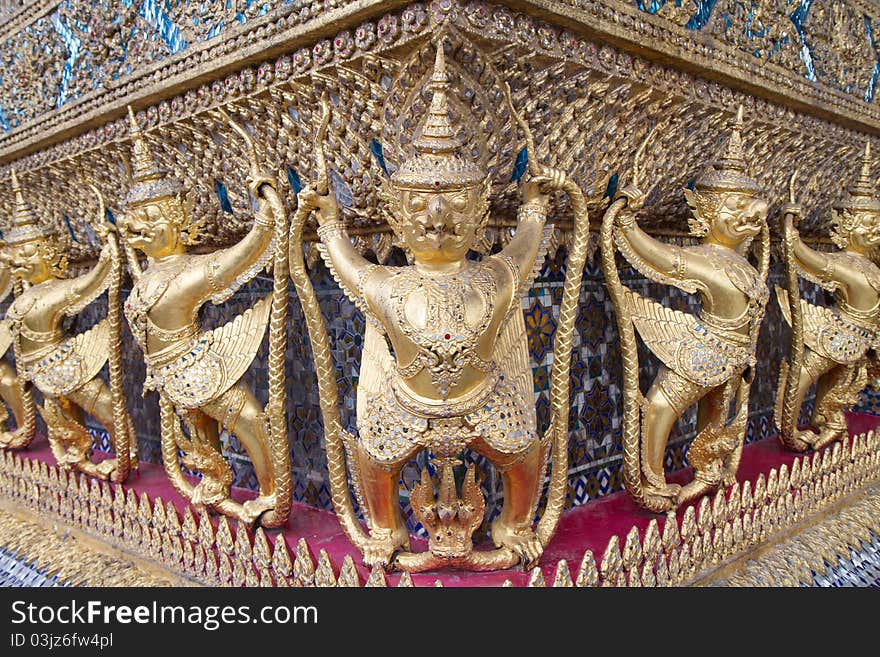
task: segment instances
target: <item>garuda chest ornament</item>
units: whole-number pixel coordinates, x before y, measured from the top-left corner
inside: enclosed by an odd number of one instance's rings
[[[795,451],[819,449],[846,436],[847,425],[844,411],[856,403],[868,380],[869,353],[878,346],[880,323],[880,268],[873,262],[880,239],[880,201],[875,197],[871,173],[870,143],[865,148],[858,176],[843,199],[832,206],[832,240],[842,250],[826,254],[812,249],[801,240],[795,224],[803,212],[794,201],[794,175],[791,182],[790,202],[783,210],[783,253],[786,264],[786,289],[777,288],[776,293],[784,319],[793,330],[789,358],[781,363],[775,417],[783,445]],[[800,298],[799,277],[808,280],[835,294],[836,302],[831,308],[812,304]],[[816,400],[811,419],[812,428],[799,428],[798,419],[808,388],[817,384]]]
[[[758,332],[768,297],[766,279],[769,266],[769,233],[766,221],[767,203],[760,199],[758,185],[747,174],[742,152],[742,107],[733,122],[724,150],[685,194],[693,212],[691,233],[704,239],[702,245],[687,248],[663,243],[642,232],[634,217],[645,197],[635,184],[623,188],[604,216],[601,232],[602,265],[615,310],[624,366],[623,397],[624,486],[639,505],[660,513],[734,481],[747,428],[749,389],[753,378]],[[668,308],[621,285],[615,261],[617,249],[641,273],[653,281],[674,286],[701,296],[702,306],[698,316]],[[683,487],[666,482],[663,463],[671,429],[685,411],[698,402],[698,434],[688,452],[695,479]],[[661,363],[659,372],[646,394],[639,389],[639,368],[636,332]],[[754,237],[759,237],[758,267],[754,267],[744,255]],[[638,181],[638,157],[633,178]]]
[[[500,253],[477,260],[467,257],[483,232],[488,216],[489,175],[464,153],[448,108],[448,80],[442,40],[426,85],[432,97],[411,153],[383,183],[381,196],[396,237],[407,248],[412,264],[401,267],[381,266],[367,261],[353,248],[330,188],[321,146],[331,113],[326,99],[315,146],[318,181],[298,194],[299,207],[291,225],[290,270],[308,327],[318,378],[333,502],[347,535],[362,553],[366,564],[416,571],[446,566],[483,570],[535,563],[553,534],[564,504],[567,456],[570,352],[589,229],[583,193],[564,173],[540,165],[527,124],[509,107],[526,139],[531,177],[524,185],[515,236]],[[554,414],[550,429],[542,437],[536,428],[533,378],[520,300],[543,256],[548,196],[555,189],[565,190],[575,212],[575,238],[570,250],[554,353],[551,395]],[[341,287],[366,316],[357,398],[357,436],[342,430],[334,365],[323,317],[305,267],[301,242],[303,225],[316,211],[322,256]],[[502,473],[504,508],[490,528],[495,550],[474,550],[472,534],[483,521],[485,502],[472,465],[456,487],[454,469],[466,448],[484,456]],[[411,552],[409,534],[397,503],[401,467],[422,450],[429,452],[440,475],[435,482],[425,468],[410,498],[415,515],[429,533],[429,551]],[[553,462],[546,508],[537,524],[533,523],[548,458]],[[349,489],[349,478],[369,531],[359,524]]]

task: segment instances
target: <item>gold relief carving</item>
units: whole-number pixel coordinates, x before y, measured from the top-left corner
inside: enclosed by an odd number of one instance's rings
[[[633,184],[624,187],[603,218],[601,239],[603,269],[616,311],[624,363],[623,414],[624,484],[637,503],[652,511],[662,512],[734,482],[745,435],[748,412],[748,394],[754,375],[756,341],[768,294],[765,282],[769,265],[769,229],[766,222],[767,203],[759,197],[759,184],[747,175],[743,144],[743,109],[740,105],[723,150],[685,194],[692,211],[691,234],[702,239],[701,245],[687,248],[666,244],[646,234],[634,218],[646,195],[637,187],[642,177],[641,161],[648,141],[643,142],[634,160]],[[617,249],[647,277],[700,295],[703,305],[699,317],[668,309],[625,288],[620,281],[614,256]],[[688,455],[695,472],[694,480],[683,487],[666,483],[663,468],[663,455],[673,423],[694,403],[698,402],[698,434]],[[647,394],[639,391],[635,329],[663,366]],[[753,239],[760,236],[755,269],[745,257]],[[697,524],[701,532],[706,533],[707,498],[702,500]],[[695,560],[702,555],[692,549]],[[701,549],[710,548],[703,540]]]
[[[12,142],[6,152],[44,139],[47,133],[86,116],[106,120],[107,113],[119,113],[125,104],[147,96],[160,100],[170,81],[194,87],[199,76],[236,62],[236,48],[243,40],[261,51],[279,51],[284,42],[297,44],[293,55],[283,58],[279,68],[303,71],[401,45],[413,35],[426,33],[428,12],[451,16],[460,24],[482,33],[500,28],[528,42],[540,54],[574,50],[570,33],[556,41],[550,26],[487,2],[452,2],[445,6],[414,3],[401,12],[378,15],[389,3],[363,1],[301,13],[290,2],[270,9],[264,17],[249,17],[243,25],[227,21],[222,33],[205,41],[199,32],[224,20],[224,3],[180,3],[167,10],[177,22],[188,48],[157,65],[149,60],[166,54],[135,11],[105,12],[92,30],[80,34],[81,51],[68,82],[67,100],[56,110],[61,72],[68,52],[43,16],[53,2],[4,27],[14,50],[22,61],[19,76],[34,79],[35,86],[21,85],[26,95],[17,99],[15,89],[7,89],[6,97],[18,100],[14,105],[29,117],[30,107],[41,113],[1,141]],[[869,40],[855,19],[864,13],[876,24],[876,8],[853,1],[837,3],[822,16],[823,8],[811,7],[804,27],[808,39],[817,38],[817,59],[831,63],[813,83],[804,78],[804,64],[794,51],[801,45],[788,15],[794,10],[783,0],[717,3],[708,24],[701,31],[684,27],[697,8],[691,0],[668,1],[656,16],[640,11],[632,0],[536,0],[517,4],[528,13],[533,7],[589,26],[593,32],[605,32],[665,55],[685,59],[708,69],[721,66],[727,74],[749,83],[759,80],[769,93],[841,108],[843,113],[876,121],[876,110],[862,100],[864,89],[841,92],[852,85],[838,83],[837,75],[852,76],[852,68],[841,68],[833,63],[866,58]],[[374,19],[324,40],[319,39],[336,20],[354,21],[372,13]],[[829,57],[822,49],[821,37],[828,19],[839,17],[845,27],[828,40]],[[117,68],[133,66],[131,73],[101,83],[91,90],[89,72],[112,78]],[[90,2],[79,0],[65,4],[63,11],[78,15],[93,13]],[[120,60],[119,49],[133,26],[137,28],[128,61]],[[35,36],[45,42],[40,49],[31,46]],[[192,11],[200,11],[198,26],[193,26]],[[266,73],[260,68],[249,73],[252,79]],[[749,14],[740,9],[744,4],[752,8]],[[29,21],[27,37],[21,28]],[[47,50],[55,56],[39,56]]]
[[[470,250],[479,251],[492,185],[480,148],[467,146],[476,131],[467,114],[457,110],[445,62],[445,36],[436,43],[433,69],[413,103],[429,102],[412,141],[412,153],[398,160],[394,173],[382,179],[379,200],[397,239],[415,264],[404,267],[378,267],[363,258],[348,239],[338,202],[331,193],[323,143],[332,117],[326,98],[315,139],[317,182],[301,191],[291,230],[290,272],[305,314],[317,369],[334,506],[349,538],[362,551],[365,563],[418,571],[446,565],[484,570],[536,563],[560,516],[565,487],[570,352],[574,317],[588,242],[587,207],[581,190],[562,172],[540,164],[530,128],[517,114],[507,89],[509,131],[523,130],[530,160],[516,234],[499,254],[472,262],[465,257]],[[570,252],[556,337],[551,392],[554,419],[549,433],[539,439],[535,425],[531,376],[519,299],[544,255],[541,248],[551,192],[565,190],[574,211],[574,240]],[[341,431],[337,386],[324,322],[304,266],[301,244],[303,222],[316,210],[321,230],[321,253],[341,287],[365,312],[368,319],[358,395],[358,438]],[[478,451],[501,470],[506,506],[491,528],[495,551],[474,551],[471,536],[482,521],[484,502],[473,471],[466,475],[461,491],[456,491],[452,470],[465,447]],[[433,453],[441,473],[438,496],[427,473],[411,496],[416,515],[430,531],[429,552],[410,553],[408,532],[396,504],[399,470],[414,454],[426,448]],[[537,526],[532,526],[545,464],[553,453],[547,508]],[[346,478],[346,452],[360,505],[369,521],[369,535],[357,524]],[[393,84],[405,86],[409,72]]]
[[[705,29],[721,40],[748,54],[761,60],[776,63],[788,69],[806,72],[800,53],[802,46],[802,39],[790,16],[795,9],[789,0],[758,0],[747,4],[733,0],[724,0],[715,4],[709,24]],[[863,38],[864,44],[869,45],[867,38]],[[826,29],[823,24],[821,31]]]
[[[97,188],[92,188],[98,199],[97,218],[93,228],[105,243],[96,266],[86,274],[68,278],[64,239],[41,225],[27,201],[14,169],[11,178],[15,201],[11,226],[5,233],[3,259],[16,277],[18,292],[7,313],[9,319],[18,377],[36,387],[45,396],[41,413],[47,425],[49,441],[55,458],[65,467],[77,469],[94,476],[122,482],[136,463],[136,436],[128,414],[122,384],[120,303],[119,296],[123,267],[114,226],[106,220],[103,198]],[[108,317],[84,333],[70,336],[61,327],[63,318],[75,315],[101,295],[108,289]],[[91,459],[92,439],[83,422],[83,412],[92,415],[108,430],[116,453],[115,458],[96,463]],[[34,404],[30,394],[20,382],[11,385],[20,396],[22,406],[18,442],[27,444],[36,430]],[[98,375],[104,363],[109,361],[109,387]]]
[[[790,203],[783,208],[783,253],[786,264],[786,290],[777,288],[777,297],[784,318],[793,330],[789,358],[781,366],[777,392],[776,421],[783,444],[793,450],[819,449],[847,435],[844,410],[856,403],[862,389],[867,385],[869,351],[877,346],[880,303],[880,270],[874,262],[880,238],[880,200],[876,199],[871,172],[870,142],[865,147],[857,177],[842,199],[832,205],[832,239],[840,251],[831,253],[822,253],[810,248],[800,238],[796,225],[804,211],[795,202],[793,173],[790,185]],[[836,294],[836,305],[828,309],[800,300],[799,275]],[[806,391],[817,384],[817,397],[811,422],[816,429],[799,429],[797,422]]]
[[[133,334],[144,353],[148,371],[144,389],[158,391],[160,402],[163,459],[167,473],[176,490],[198,507],[210,508],[243,521],[275,528],[285,522],[290,510],[290,458],[284,421],[283,365],[287,300],[286,211],[271,176],[259,166],[257,147],[248,132],[221,110],[222,116],[245,143],[248,163],[248,186],[258,204],[251,230],[234,246],[205,255],[190,254],[186,248],[197,240],[203,223],[193,215],[192,196],[183,193],[181,184],[158,166],[133,114],[129,109],[133,142],[131,164],[133,183],[125,202],[126,214],[119,220],[134,285],[124,308]],[[220,328],[205,332],[198,324],[198,311],[206,302],[220,303],[269,265],[273,268],[275,289],[271,295]],[[235,433],[252,459],[260,486],[260,497],[240,504],[231,499],[232,472],[220,450],[220,431]],[[268,323],[270,335],[269,376],[270,400],[265,410],[240,380],[257,353]],[[199,471],[203,477],[196,487],[184,478],[180,465]],[[134,249],[148,256],[143,270]]]
[[[867,36],[864,9],[844,0],[832,0],[811,5],[803,27],[815,67],[825,80],[845,91],[856,94],[864,93],[870,82],[878,57]],[[879,25],[875,13],[873,24]]]

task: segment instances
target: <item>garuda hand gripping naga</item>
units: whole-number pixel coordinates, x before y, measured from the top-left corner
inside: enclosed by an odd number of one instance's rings
[[[765,283],[769,265],[769,233],[766,221],[767,203],[759,197],[758,184],[747,175],[742,153],[742,110],[740,106],[723,154],[695,181],[694,189],[684,191],[693,216],[689,221],[692,235],[704,238],[699,246],[685,248],[660,242],[641,230],[633,217],[645,197],[634,185],[624,188],[605,214],[601,235],[602,260],[607,286],[615,306],[623,359],[623,471],[625,487],[638,504],[654,512],[663,512],[734,480],[747,427],[749,389],[754,373],[756,340],[769,293]],[[615,263],[615,246],[632,266],[649,279],[700,295],[703,304],[699,317],[667,308],[622,286]],[[695,479],[683,487],[666,482],[663,466],[665,449],[673,426],[681,415],[698,400],[698,434],[688,454]],[[646,395],[639,390],[638,359],[634,328],[661,363],[659,372]],[[745,257],[752,238],[761,235],[758,269],[754,268]],[[731,402],[734,406],[733,418],[728,417]]]
[[[321,144],[330,116],[327,101],[316,145],[318,184],[300,191],[298,211],[292,221],[290,269],[307,321],[318,374],[333,501],[344,530],[368,563],[415,571],[444,566],[477,569],[507,568],[519,562],[531,564],[539,557],[555,529],[564,502],[568,436],[569,368],[573,325],[588,239],[586,208],[581,191],[563,173],[536,164],[534,146],[526,124],[513,113],[526,135],[532,162],[514,237],[501,253],[475,261],[466,257],[488,221],[489,176],[464,157],[448,112],[448,84],[442,44],[427,89],[434,94],[421,130],[412,143],[415,151],[383,184],[382,200],[395,235],[410,251],[414,264],[398,267],[373,265],[355,251],[329,188]],[[540,264],[549,192],[563,188],[574,206],[576,234],[569,261],[556,340],[552,382],[553,424],[542,440],[536,428],[533,380],[520,301]],[[304,220],[317,209],[322,253],[339,284],[367,318],[357,397],[357,438],[342,430],[335,372],[323,318],[304,267],[300,233]],[[497,550],[474,551],[471,535],[482,522],[485,503],[472,467],[465,474],[458,492],[453,469],[465,447],[484,455],[502,474],[505,506],[490,528]],[[429,450],[440,473],[438,494],[426,469],[410,497],[414,511],[429,533],[429,552],[409,552],[409,535],[400,511],[398,491],[401,467],[422,450]],[[532,526],[549,450],[554,461],[546,511],[536,527]],[[362,529],[354,513],[346,476],[346,455],[360,506],[369,521],[369,536]]]
[[[799,205],[792,203],[783,208],[783,239],[788,278],[787,290],[776,289],[783,315],[793,330],[789,364],[783,361],[779,381],[776,415],[782,441],[790,449],[798,451],[820,448],[846,435],[846,421],[843,410],[856,402],[867,382],[866,353],[877,344],[880,319],[880,268],[873,262],[880,239],[880,201],[875,197],[871,174],[870,146],[866,145],[859,175],[844,199],[832,206],[832,241],[842,250],[835,253],[819,253],[801,242],[795,223],[802,213]],[[817,306],[800,299],[798,275],[836,294],[836,305],[832,308]],[[812,422],[819,432],[810,429],[798,430],[797,421],[806,391],[814,382],[818,384]]]
[[[44,397],[41,413],[47,426],[49,443],[60,467],[77,469],[88,474],[118,482],[126,478],[131,468],[136,466],[136,435],[127,412],[122,384],[120,337],[121,322],[119,296],[123,267],[113,225],[107,222],[102,196],[94,187],[99,203],[98,215],[94,225],[95,231],[105,242],[97,263],[89,272],[74,278],[65,278],[67,267],[65,240],[39,224],[21,189],[14,171],[12,179],[15,201],[12,229],[5,234],[5,258],[19,281],[20,290],[6,314],[11,323],[16,366],[19,378],[34,384]],[[108,316],[89,330],[73,336],[66,335],[62,327],[63,318],[75,316],[109,288]],[[115,450],[115,458],[92,462],[92,438],[84,425],[83,411],[95,417],[108,431]],[[24,397],[24,413],[20,431],[32,436],[35,429],[34,407],[28,391]],[[108,359],[110,382],[109,387],[99,375]]]
[[[7,406],[11,409],[16,421],[16,431],[0,430],[0,449],[22,449],[32,441],[34,434],[32,428],[28,428],[28,412],[33,419],[34,408],[29,398],[30,410],[25,407],[23,383],[18,377],[12,365],[4,360],[0,360],[0,396],[5,404],[0,404],[0,426],[5,427],[8,420]],[[14,286],[11,272],[5,257],[2,243],[0,243],[0,304],[11,294]],[[6,319],[0,321],[0,359],[5,356],[13,342],[13,338],[10,320]]]
[[[133,185],[126,199],[126,214],[120,222],[134,284],[124,308],[133,334],[144,353],[148,373],[143,389],[158,391],[160,399],[162,453],[166,471],[175,489],[198,507],[209,508],[251,524],[259,520],[264,527],[277,527],[285,522],[290,510],[290,465],[284,418],[283,366],[287,299],[286,212],[271,178],[258,168],[255,148],[245,130],[230,120],[231,126],[244,137],[252,164],[248,185],[259,205],[251,230],[236,245],[207,254],[188,254],[186,246],[198,238],[201,223],[192,220],[190,204],[184,202],[181,184],[155,164],[145,138],[130,110]],[[275,287],[273,293],[225,325],[212,330],[201,329],[197,312],[206,302],[221,303],[273,261],[275,257]],[[221,453],[220,427],[236,435],[251,457],[261,490],[257,498],[240,503],[231,499],[232,470]],[[254,360],[267,327],[270,323],[270,401],[265,410],[240,379]],[[184,467],[201,473],[201,480],[195,487],[181,472],[180,451]],[[147,257],[146,267],[142,269],[133,249],[141,250]],[[277,243],[284,247],[281,257],[276,259]]]

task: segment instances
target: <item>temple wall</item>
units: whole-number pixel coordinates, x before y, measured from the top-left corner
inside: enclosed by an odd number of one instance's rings
[[[92,263],[99,247],[90,224],[97,207],[85,183],[98,184],[117,217],[128,186],[125,105],[132,104],[159,160],[189,187],[196,217],[205,222],[198,248],[205,251],[231,244],[249,227],[251,206],[243,179],[248,167],[239,141],[210,110],[222,106],[246,123],[292,209],[291,181],[312,172],[313,115],[320,93],[329,92],[335,117],[325,150],[332,170],[333,188],[362,253],[381,262],[398,257],[378,205],[377,181],[382,177],[375,144],[391,169],[399,162],[410,131],[426,108],[418,91],[430,70],[434,29],[445,20],[455,116],[473,117],[463,133],[473,158],[494,177],[489,241],[496,249],[508,240],[517,204],[517,187],[508,183],[518,148],[500,92],[502,79],[534,129],[540,158],[571,173],[586,192],[595,228],[615,187],[628,181],[636,148],[650,131],[657,131],[645,153],[643,186],[651,191],[639,221],[653,233],[678,243],[691,244],[683,193],[718,147],[726,119],[739,102],[746,106],[745,141],[751,172],[767,190],[775,243],[779,204],[787,199],[788,174],[799,167],[798,196],[808,211],[803,230],[812,243],[828,247],[828,207],[851,179],[864,141],[876,142],[880,120],[875,93],[880,64],[873,36],[880,14],[873,2],[809,0],[748,3],[720,0],[451,2],[240,2],[26,2],[0,2],[0,182],[14,165],[41,220],[72,236],[69,253],[77,271]],[[594,253],[583,281],[573,360],[570,434],[569,507],[620,489],[620,361],[612,306]],[[330,499],[315,376],[299,305],[291,288],[287,369],[288,422],[296,499],[329,509]],[[552,333],[558,313],[570,219],[566,198],[554,201],[555,238],[547,264],[523,302],[533,366],[539,426],[548,425]],[[363,318],[323,268],[310,242],[307,255],[333,343],[345,425],[353,431]],[[777,372],[788,347],[788,333],[772,295],[758,344],[758,369],[751,399],[748,440],[770,436]],[[161,462],[156,395],[140,396],[145,366],[127,331],[123,343],[127,395],[144,461]],[[205,324],[217,327],[271,291],[271,278],[258,277],[221,306],[203,309]],[[697,311],[697,298],[649,282],[632,270],[622,270],[624,283],[679,310]],[[691,411],[677,427],[666,456],[667,469],[685,468],[696,419]],[[238,486],[257,487],[253,469],[235,438],[225,443]],[[260,400],[266,402],[266,345],[246,377]],[[656,360],[642,348],[640,378],[644,390],[657,371]],[[487,463],[484,487],[497,511],[501,485]],[[8,223],[11,211],[9,186],[0,183],[0,223]],[[84,329],[106,311],[97,303],[75,320]],[[769,285],[783,284],[783,270],[774,253]],[[405,468],[401,497],[418,478],[417,467]],[[824,292],[805,284],[805,298],[824,303]],[[878,395],[865,394],[862,409],[880,410]]]

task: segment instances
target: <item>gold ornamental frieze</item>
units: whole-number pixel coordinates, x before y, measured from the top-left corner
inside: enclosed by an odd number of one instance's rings
[[[10,72],[1,82],[0,153],[7,158],[61,138],[88,122],[104,123],[122,113],[126,104],[160,101],[173,88],[196,88],[203,80],[221,77],[243,63],[294,51],[321,56],[312,46],[327,43],[330,56],[336,56],[335,39],[321,41],[329,36],[362,33],[358,50],[372,37],[393,46],[412,26],[407,17],[431,11],[459,14],[476,24],[493,22],[499,10],[535,15],[579,34],[587,31],[631,52],[650,52],[651,58],[675,62],[676,67],[711,71],[707,77],[728,79],[735,87],[756,89],[764,96],[838,115],[841,120],[875,127],[878,115],[872,101],[876,80],[873,32],[879,16],[875,5],[861,0],[825,0],[804,6],[780,1],[699,3],[671,1],[647,3],[636,0],[512,0],[496,3],[444,0],[422,3],[393,0],[301,0],[263,3],[177,2],[147,16],[139,3],[96,4],[88,0],[40,0],[0,9],[0,42],[11,55],[4,63]],[[513,26],[542,46],[552,41],[551,29],[530,18]]]
[[[873,430],[809,454],[797,455],[792,462],[703,498],[697,507],[689,507],[680,518],[673,512],[652,521],[641,531],[635,525],[624,535],[612,535],[601,553],[588,549],[568,563],[565,559],[526,572],[508,571],[503,586],[556,587],[659,587],[693,585],[730,586],[783,586],[812,585],[824,572],[880,536],[880,440]],[[26,556],[28,562],[58,575],[60,582],[78,585],[156,585],[167,582],[177,585],[313,587],[382,587],[441,586],[438,573],[419,575],[385,573],[379,564],[370,570],[357,567],[358,555],[333,555],[302,537],[291,543],[258,527],[251,535],[242,522],[231,525],[223,515],[215,524],[206,512],[178,511],[173,503],[142,495],[125,485],[117,486],[22,457],[21,453],[0,450],[0,547]],[[95,568],[111,558],[123,569]]]

